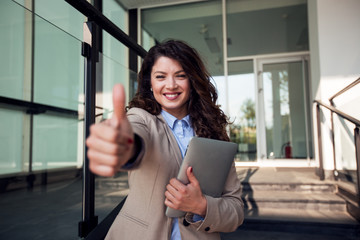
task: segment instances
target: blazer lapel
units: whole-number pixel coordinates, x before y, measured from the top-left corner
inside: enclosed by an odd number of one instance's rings
[[[182,162],[182,156],[181,151],[179,147],[175,137],[173,134],[173,133],[170,128],[161,114],[160,114],[156,117],[164,124],[162,124],[164,128],[173,151],[173,155],[175,156],[179,168]]]

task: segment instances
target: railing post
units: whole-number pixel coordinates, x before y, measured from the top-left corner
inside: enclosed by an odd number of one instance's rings
[[[319,170],[318,175],[319,173],[320,180],[324,180],[325,179],[323,165],[323,161],[322,146],[321,129],[321,123],[320,110],[320,106],[317,102],[316,109],[317,127],[318,148],[319,158]]]
[[[356,161],[357,169],[356,167],[357,179],[357,194],[359,198],[360,196],[360,141],[359,126],[356,126],[354,130],[354,137],[355,147],[356,157]]]
[[[96,66],[97,56],[96,39],[95,35],[96,31],[96,26],[94,22],[89,21],[84,24],[84,41],[82,44],[82,54],[85,58],[84,66],[85,70],[84,83],[85,81],[85,106],[84,129],[84,138],[86,139],[89,135],[89,126],[95,122],[95,96],[96,90],[95,86],[96,74]],[[83,179],[82,212],[82,220],[79,224],[79,237],[86,237],[96,226],[98,222],[98,218],[94,215],[95,209],[95,175],[89,171],[89,160],[87,156],[87,147],[85,143],[84,145]]]
[[[331,137],[333,152],[333,163],[334,165],[333,176],[336,181],[338,178],[337,171],[336,154],[335,146],[335,142],[334,119],[334,113],[335,112],[331,111]],[[330,99],[330,103],[332,107],[335,107],[334,104],[335,103],[331,100]]]

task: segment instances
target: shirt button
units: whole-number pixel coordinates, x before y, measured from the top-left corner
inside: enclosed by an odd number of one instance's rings
[[[206,227],[205,230],[205,231],[209,231],[210,229],[210,227]]]
[[[183,223],[183,225],[186,227],[190,225],[184,218]]]

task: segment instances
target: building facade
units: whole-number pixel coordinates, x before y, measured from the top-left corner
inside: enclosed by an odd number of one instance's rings
[[[317,125],[316,100],[330,104],[329,98],[360,77],[360,15],[360,2],[356,0],[337,1],[333,0],[240,0],[184,1],[128,1],[105,0],[91,2],[125,33],[129,33],[129,26],[136,26],[138,42],[147,50],[156,43],[171,38],[184,40],[199,51],[207,65],[219,94],[218,102],[232,122],[229,132],[232,141],[238,143],[237,166],[316,167],[318,175],[333,179],[342,176],[351,187],[350,191],[359,197],[359,164],[356,158],[354,132],[355,125],[345,119],[332,114],[328,109],[321,107],[320,125]],[[1,56],[0,73],[0,152],[0,177],[7,186],[9,178],[51,171],[62,171],[81,168],[84,156],[84,58],[81,54],[85,17],[65,1],[55,0],[5,0],[0,3]],[[114,83],[122,83],[128,91],[128,99],[136,89],[136,72],[129,68],[129,49],[103,30],[99,35],[100,40],[96,82],[96,108],[97,120],[108,117],[112,111],[111,90]],[[359,84],[334,100],[336,108],[359,120],[360,116],[356,106],[360,103]],[[319,138],[319,126],[322,134]]]

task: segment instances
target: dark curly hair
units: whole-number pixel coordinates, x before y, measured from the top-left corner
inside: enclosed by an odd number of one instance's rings
[[[184,42],[176,40],[168,40],[151,48],[143,61],[141,69],[138,75],[138,89],[136,95],[130,102],[128,108],[136,107],[141,108],[156,116],[161,113],[161,105],[155,99],[151,90],[151,74],[152,68],[158,58],[164,56],[178,61],[189,78],[191,92],[188,104],[188,112],[190,116],[191,123],[197,136],[214,139],[229,141],[229,138],[226,132],[226,127],[228,124],[228,119],[224,113],[216,103],[218,97],[215,86],[210,81],[211,77],[204,65],[197,51]]]

